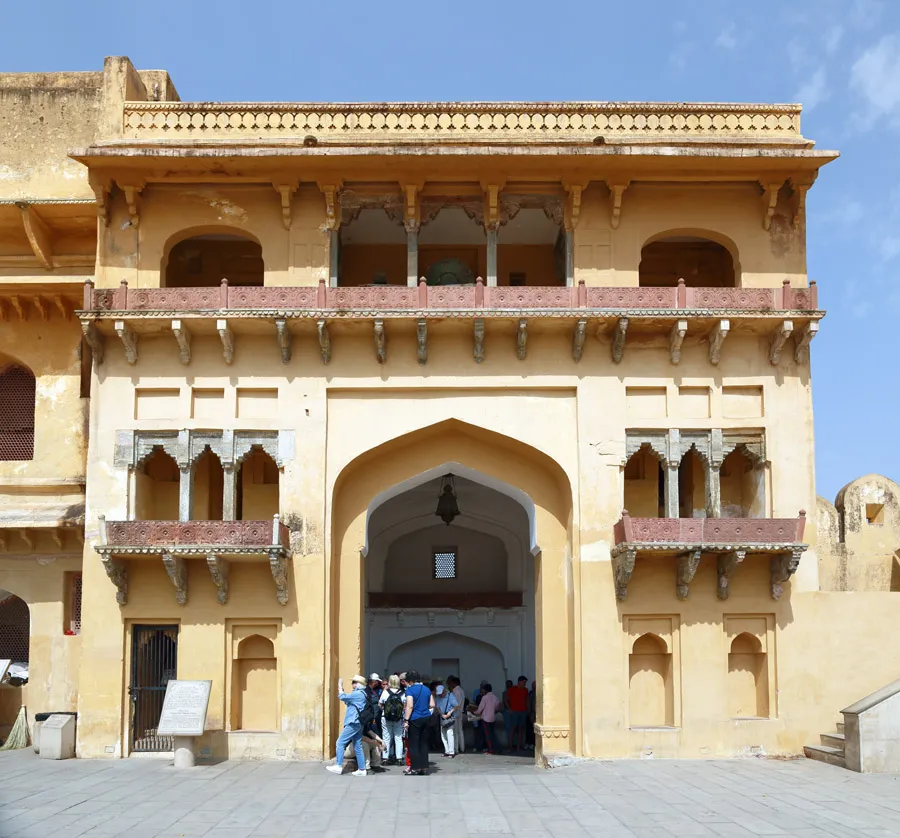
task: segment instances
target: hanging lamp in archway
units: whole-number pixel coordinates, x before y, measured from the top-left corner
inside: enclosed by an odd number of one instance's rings
[[[452,474],[449,473],[442,478],[442,484],[437,506],[435,513],[438,516],[449,526],[454,519],[461,514],[459,508]]]

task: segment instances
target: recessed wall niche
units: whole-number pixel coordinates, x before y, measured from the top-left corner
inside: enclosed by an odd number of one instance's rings
[[[629,700],[628,727],[633,728],[670,728],[680,726],[680,655],[678,648],[679,620],[677,616],[642,617],[625,617],[627,647],[626,651]]]
[[[280,731],[280,676],[278,662],[278,645],[279,623],[246,623],[230,624],[229,689],[229,730],[234,731]]]
[[[752,719],[771,718],[775,716],[774,615],[726,615],[724,619],[725,641],[727,657],[727,685],[728,715],[732,718]]]

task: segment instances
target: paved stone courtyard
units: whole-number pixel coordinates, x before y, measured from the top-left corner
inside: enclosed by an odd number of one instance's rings
[[[418,838],[495,835],[615,838],[669,838],[673,836],[722,836],[728,838],[788,835],[809,838],[900,836],[900,776],[863,776],[807,760],[653,761],[588,762],[550,771],[539,770],[523,759],[471,755],[437,762],[434,774],[426,778],[403,777],[397,768],[363,778],[330,775],[319,763],[229,762],[176,772],[166,761],[143,759],[108,761],[41,761],[30,750],[0,754],[0,837],[63,838],[122,835],[131,838],[212,836],[218,838],[308,835],[356,837],[359,831],[388,838],[400,833]]]

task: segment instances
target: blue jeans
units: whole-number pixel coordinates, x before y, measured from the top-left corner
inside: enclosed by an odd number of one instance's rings
[[[359,722],[354,722],[346,723],[341,733],[338,738],[336,746],[336,763],[339,767],[343,765],[345,748],[348,744],[353,743],[358,769],[365,769],[366,762],[362,746],[362,728]]]

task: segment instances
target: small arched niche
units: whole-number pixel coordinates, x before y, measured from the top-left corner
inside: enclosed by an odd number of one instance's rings
[[[233,690],[232,701],[232,730],[274,731],[279,728],[277,717],[277,661],[273,640],[260,634],[253,633],[239,641],[232,669]]]
[[[158,446],[135,468],[135,491],[134,514],[135,520],[158,520],[173,521],[179,519],[179,490],[180,476],[178,467],[174,459],[166,452]]]
[[[701,518],[706,517],[706,465],[695,448],[691,447],[682,459],[679,468],[679,518]]]
[[[724,245],[702,235],[667,235],[650,241],[642,247],[639,269],[639,286],[644,287],[674,287],[682,277],[687,287],[735,287],[737,283],[737,273],[732,252]]]
[[[672,663],[672,656],[664,639],[653,633],[646,633],[635,639],[629,658],[629,723],[631,727],[661,727],[674,725],[674,697]]]
[[[769,717],[769,703],[768,672],[766,654],[759,638],[744,631],[733,639],[728,656],[728,682],[729,714],[733,717],[744,717],[765,718]]]
[[[34,374],[27,368],[18,364],[4,365],[0,358],[0,420],[0,461],[31,461],[34,457],[36,383]]]
[[[224,480],[224,471],[219,457],[207,447],[194,463],[193,468],[194,475],[191,520],[223,520]]]
[[[250,237],[226,232],[205,232],[182,239],[167,249],[162,268],[162,283],[164,287],[176,288],[193,287],[216,287],[225,279],[233,286],[263,286],[265,269],[261,244]]]
[[[659,457],[649,445],[645,444],[627,460],[624,471],[624,507],[633,517],[664,517],[664,474]]]
[[[720,470],[721,516],[728,518],[752,518],[765,517],[764,469],[761,463],[757,463],[740,448],[736,448],[723,460]]]
[[[261,520],[271,518],[279,512],[279,469],[273,458],[260,447],[254,446],[250,453],[241,461],[238,483],[236,516],[238,520]]]

